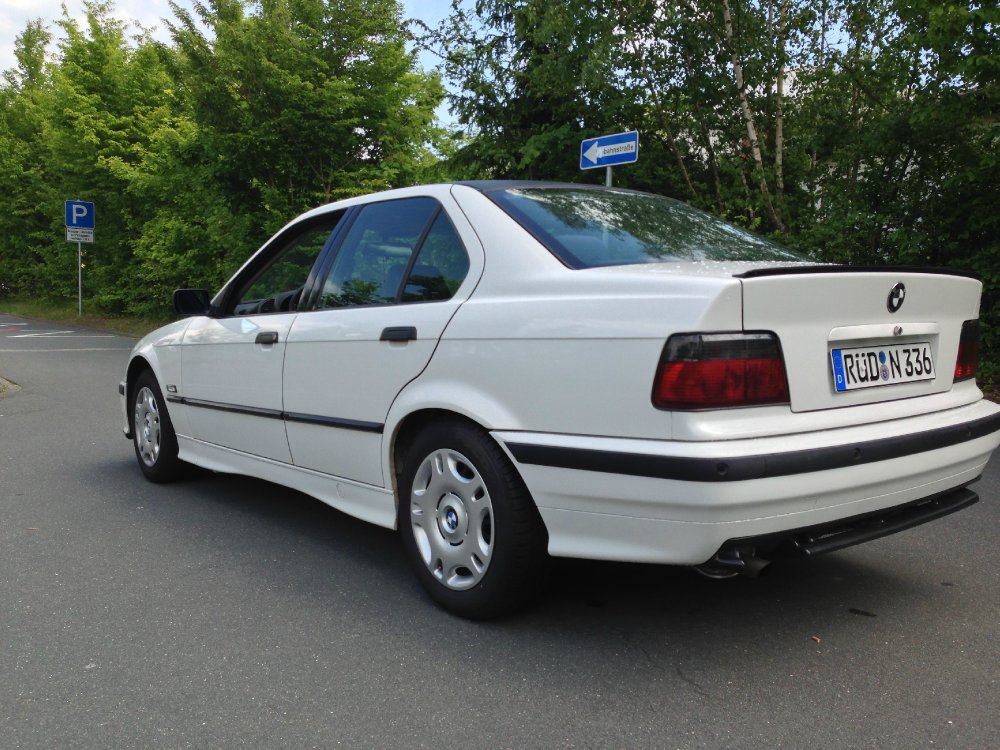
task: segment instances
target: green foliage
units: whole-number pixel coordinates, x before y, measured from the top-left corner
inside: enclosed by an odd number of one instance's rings
[[[0,281],[10,293],[65,300],[76,297],[75,248],[63,238],[62,201],[72,197],[97,203],[96,243],[85,248],[84,286],[88,304],[108,313],[160,314],[168,308],[172,289],[183,286],[217,287],[274,231],[302,210],[342,197],[419,182],[434,163],[434,109],[445,95],[438,76],[417,70],[395,0],[216,0],[195,4],[194,15],[173,5],[172,46],[158,43],[143,33],[131,38],[109,2],[86,2],[86,21],[80,26],[66,14],[57,23],[61,38],[53,55],[51,34],[41,20],[28,25],[16,44],[17,67],[5,74],[0,89],[0,193],[9,197],[7,210],[0,215]]]
[[[472,178],[522,178],[579,180],[578,144],[587,131],[600,131],[632,118],[637,110],[635,100],[607,85],[617,77],[609,47],[614,19],[605,0],[590,4],[553,3],[534,0],[513,4],[502,0],[482,0],[472,12],[455,0],[453,15],[436,30],[428,30],[420,40],[443,57],[445,75],[462,85],[450,102],[461,123],[473,126],[475,135],[459,144],[448,162],[456,176]]]
[[[585,137],[631,129],[640,130],[641,161],[615,171],[615,183],[680,198],[819,259],[853,263],[944,265],[973,269],[985,282],[982,312],[986,372],[1000,374],[1000,124],[1000,48],[997,4],[962,0],[454,0],[453,14],[435,29],[403,21],[397,0],[200,0],[191,12],[172,4],[170,45],[130,32],[109,1],[88,0],[83,23],[69,17],[28,23],[15,43],[16,64],[0,81],[0,294],[54,300],[75,298],[75,248],[63,240],[62,201],[71,197],[97,203],[97,241],[86,248],[84,280],[87,305],[111,313],[162,315],[176,286],[217,287],[274,230],[308,207],[351,195],[414,183],[461,178],[537,178],[599,183],[604,170],[578,171],[579,142]],[[433,117],[444,96],[442,77],[451,84],[450,105],[463,130],[446,134]],[[408,45],[413,40],[442,57],[440,72],[421,72]]]

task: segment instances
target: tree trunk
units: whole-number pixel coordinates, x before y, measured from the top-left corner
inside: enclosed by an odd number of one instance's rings
[[[759,189],[763,197],[768,214],[775,226],[782,232],[787,231],[775,207],[768,185],[764,170],[762,154],[759,143],[758,132],[750,106],[743,77],[743,72],[733,37],[733,26],[729,0],[722,0],[725,29],[725,38],[730,49],[735,80],[738,92],[741,110],[746,126],[752,155],[756,169],[759,175]]]
[[[820,40],[820,66],[825,68],[826,62],[826,46],[828,15],[828,6],[826,0],[824,0],[821,5]]]
[[[718,209],[721,215],[725,212],[725,205],[722,194],[721,187],[721,180],[718,165],[718,160],[713,146],[712,146],[710,133],[703,122],[699,122],[699,127],[705,146],[708,159],[708,163],[713,182],[713,189]]]
[[[697,197],[697,192],[690,178],[668,120],[660,100],[658,92],[647,69],[646,76],[647,85],[653,97],[654,107],[657,113],[660,125],[664,131],[670,147],[689,193],[693,197]]]
[[[756,213],[754,209],[750,187],[745,173],[742,167],[739,170],[739,174],[744,191],[747,213],[751,226],[756,218]]]
[[[784,189],[783,164],[783,145],[784,141],[783,124],[783,106],[785,69],[785,26],[788,0],[782,0],[779,13],[778,30],[778,46],[779,62],[776,87],[775,154],[775,185],[779,197],[783,195]]]

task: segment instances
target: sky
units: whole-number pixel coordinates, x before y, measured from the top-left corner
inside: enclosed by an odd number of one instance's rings
[[[54,21],[62,17],[62,6],[64,1],[71,16],[79,20],[83,19],[83,0],[0,0],[0,72],[15,66],[14,50],[16,37],[23,31],[27,22],[40,17],[44,19],[53,33],[58,31]],[[137,21],[145,27],[158,27],[153,35],[166,41],[170,39],[161,18],[173,16],[167,0],[115,0],[115,16],[124,20]],[[417,18],[433,26],[450,12],[450,0],[403,0],[404,14],[406,18]],[[426,69],[434,66],[434,58],[421,56],[421,63]],[[182,7],[190,7],[190,0],[176,0]]]

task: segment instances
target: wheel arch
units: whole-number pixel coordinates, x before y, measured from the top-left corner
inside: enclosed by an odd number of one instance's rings
[[[494,435],[475,420],[449,409],[420,409],[400,421],[393,433],[393,493],[396,503],[397,525],[405,552],[420,581],[433,600],[454,614],[475,619],[487,619],[516,611],[541,591],[548,573],[548,530],[520,471]]]
[[[128,365],[126,373],[126,380],[129,394],[135,381],[143,370],[147,369],[153,371],[156,376],[155,370],[152,365],[146,357],[142,355],[137,355],[131,359]]]
[[[393,490],[398,506],[398,489],[397,482],[400,460],[407,444],[422,428],[437,420],[452,420],[471,424],[489,433],[499,429],[516,429],[520,422],[509,408],[490,394],[470,384],[442,378],[430,378],[423,375],[410,382],[397,396],[390,408],[384,426],[382,450],[383,476],[388,487]]]
[[[443,422],[461,422],[483,430],[489,434],[489,429],[476,420],[456,411],[445,408],[423,408],[407,414],[394,425],[389,442],[389,478],[398,510],[399,498],[398,481],[406,451],[418,435],[431,424]]]
[[[133,430],[133,421],[131,418],[131,414],[136,381],[144,371],[149,370],[156,376],[155,370],[146,358],[140,354],[132,358],[129,362],[126,370],[125,383],[126,389],[124,394],[125,400],[126,423],[127,429],[126,436],[131,439],[134,437]]]
[[[127,366],[125,376],[125,389],[126,421],[129,427],[127,437],[132,438],[131,411],[135,393],[134,388],[137,380],[143,372],[150,371],[164,394],[164,400],[161,406],[170,417],[175,429],[177,428],[177,417],[184,425],[183,414],[178,415],[167,400],[166,374],[162,370],[162,364],[153,356],[156,352],[148,348],[134,354]]]
[[[130,426],[131,438],[140,469],[148,480],[157,483],[170,482],[183,477],[176,434],[163,392],[162,381],[150,362],[137,354],[130,361],[126,370],[126,386],[125,390],[127,422]],[[140,432],[140,419],[145,423]]]
[[[530,490],[517,464],[511,459],[507,450],[493,435],[493,429],[482,419],[475,418],[457,410],[441,406],[417,409],[399,418],[388,433],[391,437],[385,442],[387,446],[387,478],[393,493],[394,503],[398,512],[400,500],[399,480],[406,452],[417,436],[430,425],[443,422],[463,423],[483,431],[489,438],[495,442],[503,453],[507,455],[515,472],[530,496]]]

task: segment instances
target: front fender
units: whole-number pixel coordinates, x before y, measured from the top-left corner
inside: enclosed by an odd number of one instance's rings
[[[132,349],[126,369],[125,377],[119,388],[123,414],[125,435],[131,438],[131,424],[129,402],[131,395],[131,385],[142,370],[152,369],[165,398],[169,396],[170,386],[181,383],[182,367],[181,345],[186,331],[192,318],[177,321],[155,330],[141,339]],[[165,403],[162,408],[167,409],[175,430],[179,434],[189,434],[186,411],[177,404],[168,407]]]

